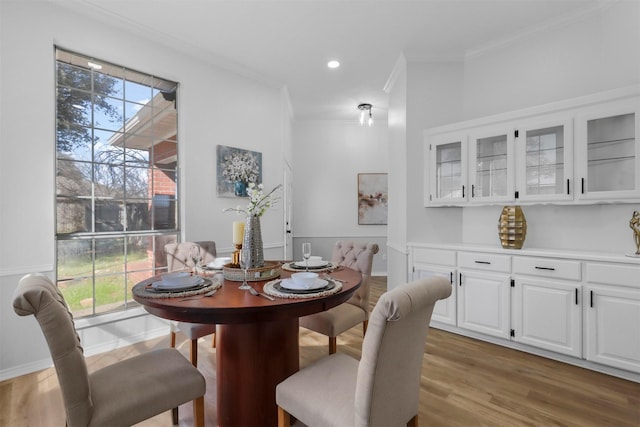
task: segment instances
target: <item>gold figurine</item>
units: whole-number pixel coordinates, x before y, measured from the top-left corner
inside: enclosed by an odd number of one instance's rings
[[[634,239],[636,247],[636,255],[640,255],[640,211],[634,211],[633,215],[629,223],[630,228],[634,231]]]

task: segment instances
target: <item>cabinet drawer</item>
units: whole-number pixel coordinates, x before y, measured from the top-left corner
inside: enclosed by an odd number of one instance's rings
[[[514,274],[520,274],[555,278],[573,280],[581,280],[581,265],[580,261],[566,260],[562,260],[546,258],[518,257],[513,257],[513,270]]]
[[[586,277],[588,282],[623,286],[630,287],[640,288],[640,266],[609,264],[591,263],[587,263],[586,268]]]
[[[511,265],[511,257],[507,255],[488,254],[476,252],[458,252],[458,263],[459,267],[466,268],[509,273]]]
[[[418,263],[437,264],[441,265],[454,266],[456,262],[456,252],[451,250],[443,250],[427,248],[413,248],[413,262]]]

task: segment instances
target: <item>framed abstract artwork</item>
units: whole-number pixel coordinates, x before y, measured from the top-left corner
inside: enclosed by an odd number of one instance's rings
[[[388,173],[358,173],[358,225],[386,225],[388,220]]]
[[[247,188],[249,183],[261,184],[262,180],[262,153],[229,146],[217,145],[216,178],[217,195],[221,197],[247,197]]]

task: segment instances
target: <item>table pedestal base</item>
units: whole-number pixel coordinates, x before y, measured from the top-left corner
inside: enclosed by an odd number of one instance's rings
[[[275,387],[282,381],[299,370],[298,318],[277,321],[243,324],[217,324],[216,340],[217,374],[217,413],[219,427],[235,426],[250,427],[277,426],[277,407],[275,401]]]

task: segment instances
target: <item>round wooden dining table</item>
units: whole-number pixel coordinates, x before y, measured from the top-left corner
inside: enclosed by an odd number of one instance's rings
[[[226,280],[213,296],[188,299],[176,298],[148,298],[134,295],[134,299],[153,315],[166,319],[194,323],[216,324],[216,369],[218,425],[222,427],[233,426],[277,426],[277,406],[275,400],[275,388],[282,381],[299,370],[299,333],[298,318],[307,315],[327,310],[347,301],[361,284],[362,277],[360,273],[350,268],[340,267],[331,272],[331,276],[342,281],[342,289],[334,294],[310,298],[276,298],[272,301],[262,296],[254,296],[247,290],[238,290],[241,282]],[[267,281],[249,282],[257,291],[262,292]],[[137,286],[146,286],[157,277],[140,282]],[[287,278],[292,273],[283,269],[280,278]]]

